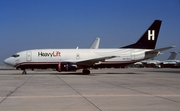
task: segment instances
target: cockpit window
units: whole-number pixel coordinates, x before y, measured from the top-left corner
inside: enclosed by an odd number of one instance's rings
[[[17,54],[13,54],[15,55],[12,55],[12,57],[16,57],[14,58],[21,56]]]

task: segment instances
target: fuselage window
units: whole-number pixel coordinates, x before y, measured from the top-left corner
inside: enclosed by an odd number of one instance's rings
[[[14,58],[21,56],[17,54],[11,56],[14,57],[16,57]]]

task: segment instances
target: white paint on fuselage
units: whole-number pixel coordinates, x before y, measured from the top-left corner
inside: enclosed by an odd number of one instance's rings
[[[34,50],[28,50],[17,53],[17,54],[21,56],[14,58],[16,57],[11,57],[5,60],[7,64],[8,61],[9,63],[9,65],[14,66],[19,63],[28,62],[73,62],[75,63],[79,61],[88,60],[96,58],[104,57],[109,56],[116,56],[115,58],[107,59],[106,58],[105,62],[127,62],[136,61],[144,59],[146,59],[145,56],[145,52],[151,50],[143,49],[77,49],[79,50],[75,49],[36,49]]]

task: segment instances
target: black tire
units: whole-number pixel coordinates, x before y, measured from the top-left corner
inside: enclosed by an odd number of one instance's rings
[[[84,74],[89,75],[90,73],[90,71],[86,69],[85,69],[81,72]]]

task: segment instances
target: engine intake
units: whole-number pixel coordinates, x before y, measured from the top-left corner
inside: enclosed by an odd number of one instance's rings
[[[62,71],[76,71],[77,69],[77,65],[72,63],[61,63],[59,62],[58,64],[57,71],[61,72]]]

